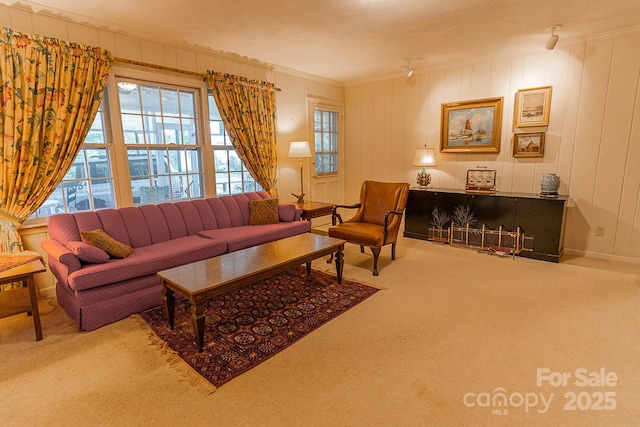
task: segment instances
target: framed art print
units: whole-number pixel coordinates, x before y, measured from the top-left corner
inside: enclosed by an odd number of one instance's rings
[[[541,87],[528,89],[522,89],[517,91],[515,99],[514,127],[548,126],[549,122],[550,108],[551,104],[552,86]]]
[[[543,157],[544,155],[545,132],[534,132],[532,133],[515,133],[513,139],[513,157]]]
[[[441,139],[440,152],[463,152],[498,153],[500,149],[502,113],[503,98],[494,98],[448,103],[443,103],[441,107]]]

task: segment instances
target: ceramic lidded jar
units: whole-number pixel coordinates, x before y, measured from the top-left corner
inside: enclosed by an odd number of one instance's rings
[[[551,173],[549,174],[543,174],[541,182],[541,195],[557,195],[560,184],[560,177],[555,174]]]

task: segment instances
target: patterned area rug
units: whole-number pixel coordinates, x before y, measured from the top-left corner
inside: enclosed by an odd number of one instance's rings
[[[345,279],[339,285],[335,276],[314,270],[309,277],[304,266],[299,267],[226,293],[208,301],[205,316],[205,347],[202,353],[197,352],[194,333],[189,312],[189,303],[182,298],[176,302],[174,331],[170,329],[162,307],[155,308],[140,314],[142,318],[167,345],[200,374],[217,387],[252,368],[301,339],[306,335],[374,294],[378,289]]]

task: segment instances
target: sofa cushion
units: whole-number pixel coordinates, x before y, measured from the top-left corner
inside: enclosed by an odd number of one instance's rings
[[[100,229],[89,231],[84,231],[80,233],[83,241],[89,244],[97,247],[103,250],[113,258],[125,258],[133,253],[133,248],[114,239],[102,230]]]
[[[149,226],[149,231],[152,243],[158,243],[170,240],[171,237],[168,225],[163,212],[157,205],[143,205],[138,207],[138,208],[143,214],[146,221]]]
[[[227,246],[225,242],[215,239],[206,239],[199,236],[188,236],[135,249],[135,252],[125,259],[115,259],[106,264],[89,264],[69,275],[68,284],[75,292],[156,273],[162,270],[198,261],[220,255],[226,252]]]
[[[310,231],[311,225],[309,221],[294,221],[292,222],[281,222],[277,224],[254,225],[250,225],[214,230],[206,230],[197,234],[203,237],[222,240],[227,242],[227,248],[228,252],[232,252],[261,244],[304,233]]]
[[[104,250],[92,245],[82,241],[71,241],[67,243],[67,247],[82,261],[90,263],[105,263],[109,262],[110,257]]]
[[[153,243],[151,236],[150,228],[156,228],[156,223],[148,223],[142,210],[137,207],[131,206],[129,207],[124,207],[119,209],[122,218],[124,222],[129,239],[129,244],[134,248],[145,246],[147,246]]]
[[[279,222],[279,218],[278,203],[277,199],[265,199],[261,200],[249,200],[249,225],[253,225],[274,224]]]
[[[219,198],[224,205],[228,213],[231,223],[231,227],[242,226],[248,224],[249,216],[248,197],[243,194],[239,194],[235,195],[225,196]]]

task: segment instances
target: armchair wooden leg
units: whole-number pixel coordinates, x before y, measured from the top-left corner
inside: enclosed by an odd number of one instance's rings
[[[395,241],[391,246],[391,259],[394,260],[395,260],[396,256],[395,257],[396,243]]]
[[[374,258],[373,274],[374,276],[378,276],[379,274],[377,268],[378,260],[381,250],[381,248],[379,247],[371,247],[371,248]]]

